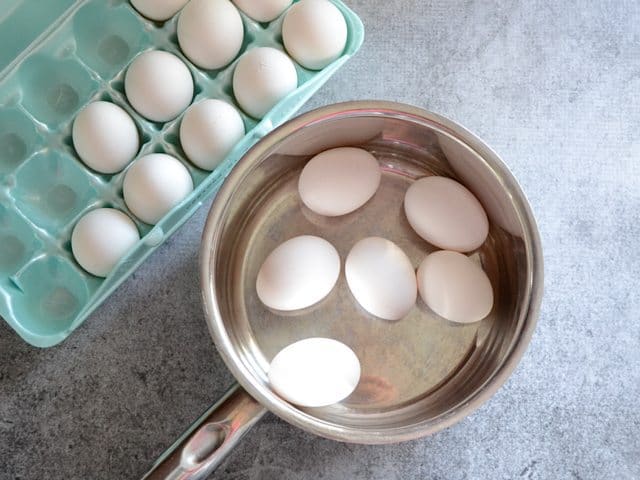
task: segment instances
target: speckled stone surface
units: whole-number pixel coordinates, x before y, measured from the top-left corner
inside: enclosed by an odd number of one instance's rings
[[[381,447],[346,445],[317,438],[292,427],[273,416],[266,416],[213,476],[217,479],[576,479],[639,479],[640,475],[640,262],[637,252],[640,236],[640,3],[635,0],[564,1],[460,0],[429,2],[419,0],[349,0],[368,28],[363,50],[321,90],[307,108],[348,99],[380,98],[413,103],[448,116],[480,135],[504,157],[528,195],[537,216],[545,250],[546,288],[539,324],[529,350],[512,377],[493,399],[461,423],[433,437],[398,445]],[[210,343],[199,300],[197,251],[206,210],[202,209],[61,346],[46,350],[31,349],[0,321],[0,479],[105,479],[138,478],[173,439],[234,381]]]

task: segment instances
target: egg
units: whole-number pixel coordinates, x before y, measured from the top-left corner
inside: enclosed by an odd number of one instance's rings
[[[337,251],[329,242],[319,237],[308,235],[302,235],[288,240],[280,245],[269,254],[258,272],[256,283],[256,288],[259,299],[268,307],[276,310],[287,311],[297,310],[311,306],[317,303],[329,294],[335,285],[340,274],[340,259]]]
[[[363,206],[377,191],[381,178],[381,172],[376,158],[367,151],[359,148],[341,147],[325,151],[313,157],[304,167],[299,178],[298,189],[302,202],[310,209],[319,214],[329,216],[340,216],[351,212]]]
[[[405,194],[404,205],[406,216],[412,228],[426,241],[442,249],[464,252],[475,250],[483,244],[488,234],[489,224],[487,216],[481,204],[471,192],[461,184],[447,177],[435,176],[429,176],[418,180],[411,185]]]
[[[254,20],[260,22],[271,22],[283,13],[291,4],[293,0],[233,0],[237,7]]]
[[[417,277],[420,295],[429,308],[439,315],[450,321],[461,323],[469,323],[481,320],[489,314],[492,308],[494,299],[492,286],[488,277],[481,267],[465,255],[457,252],[449,251],[437,251],[427,256],[418,268]]]
[[[312,70],[320,70],[338,58],[344,50],[347,39],[347,26],[344,17],[338,8],[328,0],[302,0],[290,8],[284,18],[282,29],[283,43],[288,53],[301,65]]]
[[[187,66],[176,56],[168,52],[157,50],[153,50],[142,53],[135,58],[127,70],[125,77],[125,93],[129,102],[138,113],[149,120],[157,122],[164,122],[174,119],[191,103],[194,91],[193,79]]]
[[[244,36],[244,29],[241,17],[236,7],[228,0],[191,0],[181,12],[177,24],[177,35],[180,48],[193,63],[202,68],[209,69],[219,69],[230,63],[237,55],[241,48]]]
[[[97,172],[108,174],[116,173],[124,168],[128,163],[132,161],[139,149],[139,134],[135,123],[128,113],[120,107],[112,103],[104,101],[97,101],[89,104],[78,114],[73,124],[72,137],[74,147],[78,155],[85,164]]]
[[[289,345],[280,351],[271,361],[268,373],[269,382],[274,391],[283,398],[293,404],[304,407],[321,407],[335,404],[348,397],[356,388],[360,378],[361,370],[360,361],[354,352],[346,345],[336,340],[325,338],[308,338]]]
[[[99,277],[106,277],[117,263],[129,252],[140,239],[139,233],[135,224],[127,215],[118,210],[110,208],[100,208],[88,212],[78,221],[73,230],[71,238],[71,246],[74,257],[83,269],[92,274]]]
[[[137,11],[141,13],[144,16],[155,21],[164,21],[175,15],[189,0],[131,0],[131,3]]]
[[[255,118],[260,119],[281,100],[296,89],[298,80],[295,66],[289,57],[279,50],[269,47],[258,47],[250,50],[243,55],[238,62],[233,77],[233,88],[234,94],[240,106],[246,113]]]
[[[180,141],[183,149],[190,161],[200,168],[206,170],[213,170],[222,162],[237,143],[243,138],[245,131],[243,120],[236,108],[224,101],[213,99],[206,99],[188,108],[183,117],[180,127]]]
[[[417,294],[416,276],[411,262],[404,252],[394,243],[386,239],[378,237],[368,237],[357,242],[352,248],[347,257],[345,265],[345,272],[348,286],[351,292],[360,305],[368,312],[377,317],[388,320],[400,320],[410,312],[416,302]]]
[[[127,171],[123,183],[123,195],[126,205],[135,216],[144,222],[150,224],[155,224],[193,191],[193,181],[186,167],[178,160],[170,155],[158,153],[144,156],[136,160]]]

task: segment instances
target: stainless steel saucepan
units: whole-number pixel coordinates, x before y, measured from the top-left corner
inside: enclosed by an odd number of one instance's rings
[[[209,329],[218,351],[239,383],[206,413],[157,461],[145,479],[198,479],[208,476],[267,409],[291,424],[318,435],[339,441],[374,444],[400,442],[431,434],[461,420],[489,398],[503,384],[520,359],[532,335],[542,295],[543,271],[540,239],[530,207],[519,186],[497,154],[466,129],[438,115],[411,106],[387,102],[367,101],[331,105],[299,116],[265,136],[240,161],[231,172],[214,201],[204,231],[201,250],[201,275],[204,307]],[[356,240],[373,235],[388,238],[400,246],[416,266],[433,248],[412,232],[401,207],[406,189],[417,178],[434,174],[457,178],[478,196],[491,219],[490,235],[484,245],[471,255],[482,264],[492,282],[496,301],[492,313],[480,323],[456,326],[432,313],[420,300],[407,317],[395,323],[370,317],[351,296],[343,275],[331,294],[317,306],[287,317],[270,311],[256,298],[255,283],[258,268],[271,250],[294,235],[309,234],[323,236],[337,248],[343,260]],[[307,337],[336,338],[351,347],[361,360],[362,376],[356,391],[340,404],[321,408],[299,408],[286,402],[270,389],[267,378],[268,363],[284,346]],[[364,147],[378,158],[384,176],[377,194],[357,212],[338,218],[319,217],[302,206],[297,193],[297,180],[302,167],[314,154],[329,148],[348,145]]]

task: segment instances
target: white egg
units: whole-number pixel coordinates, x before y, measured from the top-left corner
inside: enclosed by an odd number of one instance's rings
[[[328,216],[340,216],[356,210],[365,204],[377,191],[381,178],[381,172],[376,158],[367,151],[359,148],[341,147],[325,151],[315,156],[306,164],[301,173],[298,186],[300,196],[304,204],[316,213]]]
[[[295,66],[289,57],[281,51],[268,47],[252,48],[242,56],[238,62],[233,77],[233,88],[235,96],[242,109],[254,118],[261,118],[282,99],[297,88],[297,74]]]
[[[279,352],[271,362],[268,374],[270,385],[277,394],[293,404],[304,407],[322,407],[337,403],[349,396],[357,387],[360,377],[361,370],[360,363],[355,353],[346,345],[336,340],[325,338],[308,338],[289,345]]]
[[[71,244],[73,255],[83,269],[96,276],[106,277],[121,258],[127,254],[140,239],[136,225],[127,215],[118,210],[110,208],[100,208],[87,213],[78,221],[73,230],[71,240]]]
[[[418,180],[411,185],[407,191],[404,202],[405,213],[412,228],[426,241],[442,249],[466,252],[474,250],[483,244],[488,234],[489,225],[487,216],[481,204],[471,192],[461,184],[449,178],[438,176],[430,176]]]
[[[228,0],[191,0],[181,12],[177,23],[177,36],[180,47],[184,53],[193,63],[202,68],[209,69],[219,69],[230,63],[237,55],[241,48],[244,36],[244,29],[241,17],[236,7]]]
[[[144,16],[152,20],[159,21],[164,21],[170,18],[178,12],[189,0],[130,0],[135,9]]]
[[[465,255],[457,252],[449,251],[437,251],[427,256],[418,268],[417,275],[418,284],[421,297],[430,309],[439,315],[449,320],[460,323],[469,323],[481,320],[489,314],[492,308],[494,299],[492,286],[488,277],[482,268]]]
[[[362,307],[370,313],[380,318],[388,320],[399,320],[406,316],[414,306],[417,296],[417,287],[414,269],[408,257],[398,246],[389,240],[378,237],[368,237],[356,243],[348,254],[345,265],[345,272],[348,285],[353,295]]]
[[[245,14],[254,20],[260,22],[271,22],[283,13],[291,4],[293,0],[234,0],[234,2],[238,8],[242,10]]]
[[[193,191],[193,181],[186,167],[178,160],[168,154],[149,154],[136,160],[127,171],[123,183],[123,195],[126,205],[136,217],[148,224],[155,224]]]
[[[188,68],[182,60],[173,54],[164,51],[152,50],[141,54],[135,58],[127,70],[125,78],[125,93],[129,102],[137,112],[147,119],[157,122],[164,122],[174,119],[191,103],[194,90],[193,79]]]
[[[305,308],[316,304],[330,293],[337,281],[340,271],[340,260],[337,250],[327,241],[316,236],[304,235],[287,240],[270,253],[259,270],[256,283],[257,295],[266,306],[276,310],[289,311]]]
[[[97,172],[109,174],[115,173],[123,169],[135,156],[139,148],[139,134],[135,123],[128,113],[120,107],[112,103],[103,101],[97,101],[87,105],[77,116],[72,127],[72,136],[74,147],[82,161],[88,166]]]
[[[288,53],[301,65],[312,70],[320,70],[338,58],[344,50],[347,39],[347,26],[344,17],[338,8],[328,0],[302,0],[290,8],[284,18],[282,29],[283,42]]]
[[[224,101],[213,99],[206,99],[188,108],[183,117],[180,128],[180,139],[182,147],[191,162],[205,170],[213,170],[222,162],[237,143],[243,138],[245,131],[243,120],[236,108]]]

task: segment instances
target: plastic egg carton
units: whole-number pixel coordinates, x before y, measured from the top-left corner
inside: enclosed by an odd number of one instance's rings
[[[187,160],[180,146],[179,127],[181,118],[162,124],[146,121],[131,108],[124,94],[124,74],[129,63],[138,53],[151,49],[166,50],[179,56],[191,70],[195,85],[195,102],[205,98],[219,98],[235,104],[231,84],[235,61],[223,70],[207,71],[197,68],[182,53],[177,42],[175,17],[162,24],[146,20],[125,0],[48,0],[44,2],[25,0],[5,0],[6,10],[0,14],[0,231],[0,315],[28,343],[43,348],[62,342],[120,284],[205,201],[214,195],[231,168],[254,143],[271,130],[291,117],[328,78],[359,49],[363,39],[363,26],[358,17],[338,0],[334,2],[344,14],[349,31],[346,49],[341,57],[321,71],[310,71],[296,65],[300,87],[277,105],[259,122],[243,114],[247,134],[217,169],[211,172],[198,169]],[[105,99],[123,107],[137,123],[142,146],[138,156],[154,152],[165,152],[181,160],[191,173],[195,188],[192,194],[154,226],[141,223],[128,210],[122,198],[123,172],[113,175],[98,174],[85,166],[76,155],[71,138],[71,128],[76,115],[88,102]],[[125,212],[137,223],[142,239],[105,280],[88,274],[74,260],[70,245],[71,232],[78,219],[89,210],[104,206],[117,208]],[[255,46],[271,46],[283,50],[281,35],[282,17],[268,24],[255,23],[241,12],[246,31],[241,53]]]

